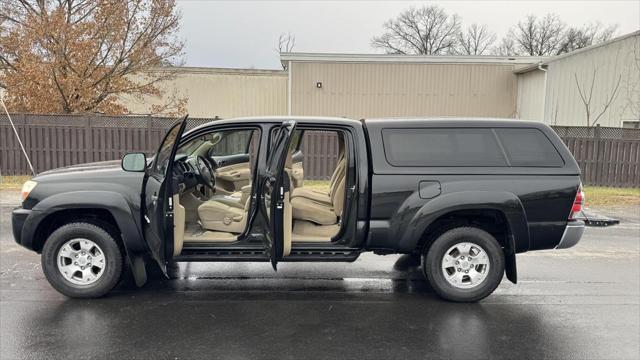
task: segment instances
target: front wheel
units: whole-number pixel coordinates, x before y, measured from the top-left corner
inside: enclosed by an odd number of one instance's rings
[[[51,285],[59,292],[69,297],[76,298],[93,298],[102,296],[109,292],[119,281],[123,266],[123,258],[119,247],[115,240],[105,229],[89,223],[78,222],[64,225],[57,229],[48,237],[43,248],[41,259],[44,274]]]
[[[439,236],[431,245],[423,256],[423,271],[429,282],[436,292],[442,297],[448,300],[458,302],[473,302],[481,300],[491,294],[497,287],[501,281],[504,273],[504,254],[498,242],[492,235],[481,229],[470,227],[459,227],[448,231]]]

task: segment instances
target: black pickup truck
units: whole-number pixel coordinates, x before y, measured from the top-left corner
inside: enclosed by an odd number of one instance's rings
[[[129,266],[139,287],[146,283],[146,263],[152,259],[165,271],[169,262],[194,261],[270,261],[275,270],[280,261],[354,261],[366,250],[379,254],[404,253],[420,258],[425,276],[439,295],[453,301],[477,301],[491,294],[505,276],[516,284],[516,254],[536,250],[571,247],[579,241],[585,225],[578,217],[583,201],[579,169],[573,157],[552,129],[542,123],[504,119],[375,119],[358,121],[341,118],[263,117],[215,121],[185,132],[187,118],[170,128],[153,157],[131,152],[118,161],[85,164],[43,172],[23,185],[23,203],[12,214],[13,235],[19,244],[41,254],[43,270],[52,287],[69,297],[100,297],[117,285],[125,266]],[[305,174],[317,174],[320,161],[311,161],[323,157],[333,167],[324,171],[332,177],[320,185],[305,179]]]

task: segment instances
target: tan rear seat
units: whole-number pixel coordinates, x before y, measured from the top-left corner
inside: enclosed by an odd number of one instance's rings
[[[324,192],[316,189],[312,189],[307,187],[294,188],[291,195],[292,199],[298,197],[302,197],[319,202],[327,204],[331,204],[331,199],[332,195],[336,190],[336,188],[341,180],[344,178],[346,171],[346,161],[343,157],[338,163],[336,168],[333,173],[331,178],[328,192]]]
[[[307,220],[320,225],[330,225],[337,224],[339,218],[342,214],[344,203],[344,196],[345,182],[346,178],[342,177],[333,193],[329,204],[318,202],[301,196],[293,198],[291,202],[293,209],[293,219]]]
[[[304,186],[294,189],[291,193],[291,198],[300,197],[304,197],[319,202],[327,204],[331,204],[331,199],[336,187],[341,179],[346,175],[346,165],[345,148],[343,135],[338,135],[338,162],[330,180],[329,191],[327,192],[306,188]]]

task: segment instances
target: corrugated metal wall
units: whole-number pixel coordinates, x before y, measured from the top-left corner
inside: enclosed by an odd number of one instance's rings
[[[587,126],[586,119],[585,106],[580,97],[576,83],[576,76],[583,91],[588,98],[593,81],[592,107],[592,122],[602,110],[607,98],[611,96],[619,79],[621,79],[618,92],[610,108],[597,122],[602,126],[620,127],[623,120],[638,120],[640,107],[640,35],[636,35],[598,47],[550,61],[548,65],[547,84],[547,91],[544,118],[546,123],[551,124],[578,126]]]
[[[518,97],[517,102],[518,118],[530,120],[542,120],[544,116],[544,100],[545,72],[538,70],[536,70],[518,75]]]
[[[408,116],[463,116],[514,117],[516,110],[517,76],[513,74],[514,64],[432,64],[366,63],[292,62],[291,67],[291,115],[309,115],[342,116],[354,118]],[[317,87],[318,82],[322,82],[322,88]]]
[[[244,116],[281,115],[287,115],[287,73],[283,71],[192,68],[183,68],[176,79],[161,85],[170,94],[175,93],[188,98],[187,110],[191,117],[212,117],[228,118]],[[147,98],[141,100],[130,98],[123,98],[123,102],[133,113],[142,114],[148,113],[152,105],[168,99],[166,95],[163,99]]]

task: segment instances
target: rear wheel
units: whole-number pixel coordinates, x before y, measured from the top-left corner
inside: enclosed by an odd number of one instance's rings
[[[481,300],[491,294],[497,287],[501,281],[504,273],[504,257],[502,249],[496,239],[490,234],[480,229],[471,227],[459,227],[448,231],[439,236],[432,244],[423,256],[423,271],[430,284],[439,295],[447,300],[459,302],[473,302]]]
[[[102,296],[109,292],[119,281],[123,266],[123,257],[119,247],[115,240],[104,228],[88,223],[78,222],[62,226],[53,232],[46,241],[42,253],[41,260],[44,273],[50,284],[58,291],[67,296],[75,298],[93,298]]]

